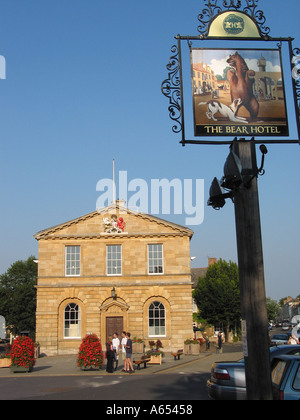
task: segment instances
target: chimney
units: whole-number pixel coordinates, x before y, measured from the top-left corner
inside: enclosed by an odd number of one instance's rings
[[[217,263],[217,258],[212,258],[208,257],[208,265],[209,267],[216,263]]]

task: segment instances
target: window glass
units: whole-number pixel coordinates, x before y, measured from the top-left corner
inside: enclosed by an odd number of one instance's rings
[[[65,251],[65,272],[66,276],[79,276],[80,274],[80,246],[66,246]]]
[[[70,303],[65,307],[64,314],[64,337],[67,338],[80,338],[81,336],[81,311],[79,306],[75,303]]]
[[[121,275],[122,273],[122,254],[121,245],[108,245],[107,248],[107,274],[110,275]]]
[[[164,336],[166,335],[165,320],[165,309],[164,305],[160,302],[158,301],[154,301],[149,307],[149,336]]]
[[[277,385],[279,385],[281,381],[281,379],[283,375],[284,370],[286,366],[286,362],[284,361],[278,361],[278,362],[274,367],[272,371],[272,382]]]
[[[294,389],[299,391],[300,389],[300,366],[299,364],[297,371],[293,384],[293,387]]]
[[[149,265],[148,270],[149,274],[162,274],[163,272],[163,245],[161,244],[149,244],[148,247],[148,263]]]

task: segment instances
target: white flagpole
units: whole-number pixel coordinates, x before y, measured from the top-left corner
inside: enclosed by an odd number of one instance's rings
[[[117,203],[116,202],[116,198],[115,183],[115,163],[113,158],[113,204]]]

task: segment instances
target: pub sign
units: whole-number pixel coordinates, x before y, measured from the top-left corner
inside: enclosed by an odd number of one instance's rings
[[[292,38],[274,38],[270,36],[270,29],[266,24],[266,19],[262,10],[258,10],[257,1],[248,0],[240,1],[223,1],[221,7],[216,0],[204,0],[206,7],[198,17],[200,36],[174,36],[178,43],[171,48],[173,54],[167,66],[169,79],[164,80],[161,87],[162,93],[169,98],[169,116],[174,123],[172,128],[173,132],[182,134],[181,144],[193,143],[204,144],[228,143],[225,137],[250,137],[258,143],[299,143],[300,136],[299,119],[300,95],[300,76],[299,72],[300,50],[292,47]],[[189,72],[191,89],[185,88]],[[189,70],[186,66],[189,54]],[[186,138],[188,131],[191,139]],[[188,51],[184,57],[184,48]]]

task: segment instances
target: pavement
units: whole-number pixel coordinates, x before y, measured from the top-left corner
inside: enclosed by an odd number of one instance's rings
[[[182,355],[179,360],[174,360],[174,357],[169,353],[165,353],[161,365],[157,364],[153,365],[147,364],[146,370],[142,365],[140,370],[135,369],[133,374],[122,372],[123,366],[123,362],[114,373],[110,373],[106,372],[106,363],[101,370],[94,370],[82,371],[76,364],[77,355],[44,356],[37,359],[33,371],[29,373],[12,373],[9,368],[0,368],[0,378],[17,377],[31,377],[54,376],[73,376],[106,375],[110,376],[119,375],[136,375],[159,374],[173,372],[181,372],[186,370],[191,371],[192,367],[199,369],[199,364],[207,359],[211,359],[211,363],[222,360],[231,361],[239,360],[243,357],[241,344],[229,344],[225,343],[223,347],[223,354],[217,354],[215,346],[211,346],[210,350],[204,352],[197,355]],[[141,354],[134,354],[131,360],[139,359]]]

